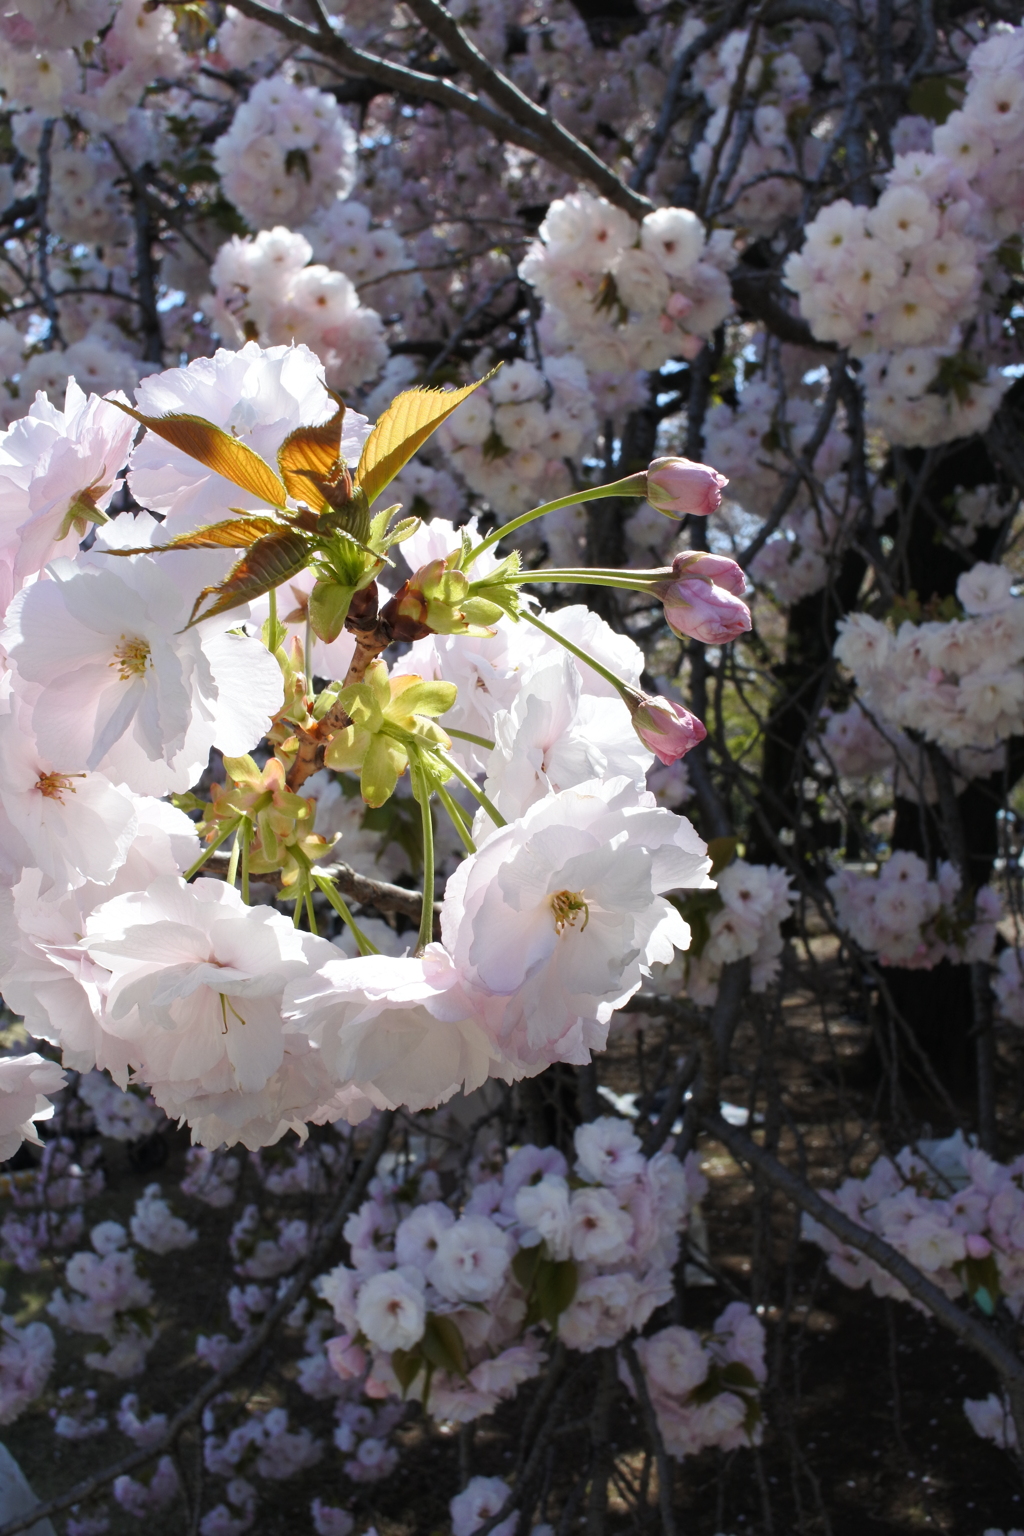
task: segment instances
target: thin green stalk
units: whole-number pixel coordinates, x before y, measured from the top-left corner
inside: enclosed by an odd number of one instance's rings
[[[417,950],[420,954],[433,940],[434,883],[435,877],[434,842],[431,803],[431,788],[418,752],[409,758],[413,781],[413,792],[420,805],[421,811],[423,849],[423,896]]]
[[[508,824],[484,792],[478,787],[473,779],[438,745],[431,744],[430,751],[449,771],[453,775],[458,778],[476,799],[497,826],[502,827]]]
[[[235,839],[230,856],[226,879],[226,883],[235,888],[241,851],[241,820],[235,824]]]
[[[476,852],[476,846],[471,835],[471,828],[466,822],[462,811],[444,786],[439,784],[435,786],[440,799],[452,822],[459,837],[468,853],[472,854]]]
[[[493,750],[495,743],[483,737],[467,732],[455,729],[446,725],[443,728],[448,736],[467,741],[489,750]]]
[[[248,817],[243,817],[241,821],[239,831],[236,835],[236,844],[241,837],[241,892],[243,901],[247,906],[250,902],[249,873],[250,851],[253,834],[253,825]]]
[[[594,585],[646,593],[650,591],[650,583],[640,583],[631,572],[603,572],[585,568],[537,568],[509,574],[504,580],[510,585],[549,584],[576,585]]]
[[[312,654],[313,646],[313,636],[311,622],[307,612],[304,641],[304,665],[306,689],[307,695],[312,699],[314,690]]]
[[[629,686],[589,654],[530,613],[524,611],[521,617],[553,639],[608,682],[617,690],[624,701],[628,702]]]
[[[331,880],[326,876],[313,872],[310,877],[351,931],[361,955],[379,954],[380,952],[357,924],[350,910]]]
[[[495,530],[468,554],[462,568],[467,571],[477,558],[502,540],[534,520],[552,511],[602,498],[629,496],[646,497],[647,479],[646,471],[642,471],[611,484],[597,487],[589,487],[578,493],[573,493],[537,507]]]
[[[318,931],[313,904],[311,887],[307,884],[305,892],[305,903],[310,934],[317,935]]]
[[[234,826],[228,826],[200,856],[186,872],[183,877],[185,882],[191,880],[194,876],[232,833]]]

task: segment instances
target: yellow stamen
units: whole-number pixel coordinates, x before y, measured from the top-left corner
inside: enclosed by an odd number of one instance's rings
[[[65,792],[76,792],[72,779],[86,777],[83,773],[70,775],[51,772],[39,774],[36,787],[44,797],[63,803],[63,796]]]
[[[137,637],[129,638],[122,634],[114,653],[114,659],[109,665],[118,667],[120,681],[129,682],[133,676],[143,675],[150,662],[150,647],[148,642]]]
[[[555,917],[555,930],[561,936],[566,926],[575,927],[577,917],[582,911],[585,915],[579,932],[584,931],[589,921],[589,906],[581,892],[572,892],[568,890],[563,890],[550,896],[550,905]]]

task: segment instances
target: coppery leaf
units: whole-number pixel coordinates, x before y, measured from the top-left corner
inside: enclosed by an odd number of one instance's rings
[[[198,416],[184,413],[174,413],[161,417],[148,416],[117,400],[111,400],[114,404],[159,436],[202,464],[258,498],[274,506],[285,506],[287,497],[285,486],[273,469],[250,447],[215,425]]]
[[[187,549],[216,548],[249,548],[261,538],[282,529],[282,525],[276,518],[258,516],[233,519],[200,528],[177,536],[165,544],[125,549],[107,549],[106,553],[117,556],[127,556]]]
[[[312,547],[311,542],[300,533],[289,529],[260,538],[235,565],[223,582],[203,589],[197,598],[187,628],[208,618],[253,600],[293,577],[306,566]],[[197,612],[204,599],[215,595],[216,601],[203,613]]]
[[[329,421],[318,426],[299,427],[287,437],[278,452],[278,466],[284,483],[290,495],[296,499],[309,502],[314,488],[319,489],[319,481],[328,479],[339,458],[345,408],[342,404]]]

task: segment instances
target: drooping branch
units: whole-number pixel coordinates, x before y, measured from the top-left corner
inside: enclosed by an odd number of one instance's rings
[[[704,1114],[702,1128],[727,1147],[737,1160],[757,1170],[770,1184],[849,1247],[856,1248],[894,1278],[944,1326],[996,1369],[1007,1391],[1020,1445],[1024,1446],[1024,1363],[992,1327],[962,1309],[907,1259],[875,1233],[855,1222],[739,1129],[728,1124],[720,1115]]]

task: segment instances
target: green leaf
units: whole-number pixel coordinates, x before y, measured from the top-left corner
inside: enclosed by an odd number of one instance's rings
[[[737,836],[712,838],[707,845],[707,852],[712,861],[711,875],[715,876],[730,864],[736,856],[740,840]]]
[[[309,619],[314,632],[324,643],[332,643],[342,631],[350,606],[354,588],[321,578],[315,584],[309,598]]]
[[[463,1339],[458,1326],[450,1316],[428,1313],[426,1318],[425,1331],[419,1347],[427,1361],[432,1365],[450,1374],[465,1377],[467,1373],[467,1361]]]
[[[287,530],[259,539],[236,564],[223,582],[203,589],[196,600],[187,629],[205,619],[253,600],[288,580],[304,568],[309,558],[310,548],[308,538],[297,532]],[[212,595],[216,600],[204,613],[197,612],[204,599]]]
[[[543,1259],[545,1246],[542,1242],[532,1247],[521,1247],[514,1256],[511,1267],[516,1280],[527,1295],[532,1291],[540,1265]]]
[[[937,124],[943,124],[953,112],[959,108],[963,99],[963,84],[946,76],[930,76],[918,79],[911,88],[908,97],[908,108],[911,114],[923,116]]]
[[[355,478],[371,504],[435,430],[479,385],[492,377],[497,370],[493,370],[482,379],[454,390],[416,388],[399,394],[381,416],[364,444]]]
[[[408,1351],[398,1348],[391,1351],[391,1365],[402,1389],[403,1399],[420,1373],[426,1363],[419,1349]]]
[[[574,1260],[557,1261],[546,1259],[539,1265],[535,1287],[535,1297],[540,1316],[555,1329],[560,1314],[570,1306],[575,1296],[578,1284],[578,1271]]]
[[[148,416],[116,400],[111,402],[156,434],[205,466],[258,498],[274,506],[285,507],[287,497],[285,486],[271,467],[253,450],[230,434],[201,417],[178,412],[160,418]]]
[[[759,1386],[756,1378],[748,1366],[740,1362],[731,1362],[722,1367],[720,1373],[721,1381],[731,1389],[743,1391],[757,1391]]]

